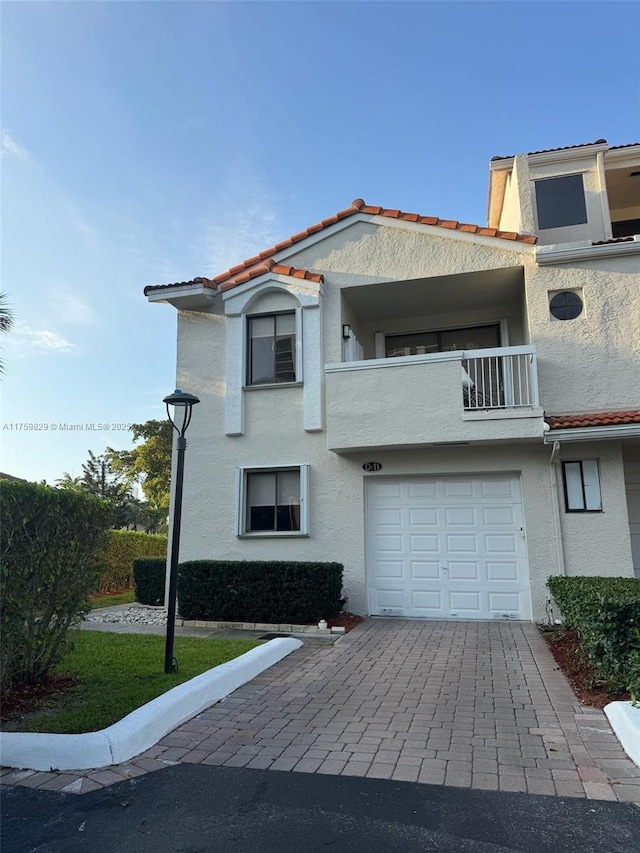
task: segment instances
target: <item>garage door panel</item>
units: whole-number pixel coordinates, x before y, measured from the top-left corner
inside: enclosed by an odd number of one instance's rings
[[[377,577],[382,581],[389,579],[396,579],[403,578],[404,574],[404,562],[400,560],[398,561],[377,561],[376,568]]]
[[[411,579],[416,580],[432,579],[440,580],[440,565],[439,561],[421,561],[411,560],[409,564],[409,574]]]
[[[405,593],[404,588],[386,589],[382,588],[377,590],[377,598],[378,606],[381,610],[388,609],[396,609],[404,610],[404,601]]]
[[[422,508],[410,507],[408,510],[408,516],[409,524],[413,527],[423,526],[428,527],[437,527],[439,523],[439,513],[437,508]]]
[[[530,594],[519,479],[511,475],[462,476],[393,478],[389,480],[370,478],[367,484],[367,530],[368,578],[372,614],[437,618],[483,619],[500,618],[530,618]]]
[[[515,508],[512,506],[494,506],[490,507],[483,507],[480,509],[482,521],[485,526],[516,526]]]
[[[481,603],[481,595],[479,591],[465,590],[467,591],[451,591],[449,596],[451,611],[466,611],[473,614],[480,614],[482,610]]]
[[[480,489],[480,496],[484,498],[503,497],[519,501],[518,486],[517,480],[508,478],[501,479],[497,478],[495,479],[488,479],[479,481]]]
[[[504,554],[502,553],[515,554],[518,550],[518,542],[515,534],[485,534],[485,549],[487,554]]]
[[[465,581],[472,580],[481,581],[481,569],[478,561],[471,561],[465,562],[448,560],[447,563],[448,572],[450,581]]]
[[[375,540],[376,550],[379,552],[391,552],[402,553],[403,549],[403,536],[399,534],[393,534],[395,535],[379,533],[375,535]]]
[[[489,592],[488,596],[489,606],[492,611],[497,611],[520,612],[522,608],[521,596],[519,593]]]
[[[514,561],[497,562],[491,561],[487,561],[486,566],[486,572],[487,580],[502,582],[507,581],[518,582],[518,564]]]
[[[469,526],[473,527],[476,523],[476,508],[472,506],[467,507],[459,507],[455,508],[447,507],[444,508],[444,523],[449,527]]]
[[[456,497],[464,497],[466,498],[474,496],[474,482],[467,479],[457,479],[445,480],[443,482],[443,490],[445,498]]]
[[[407,483],[407,493],[410,498],[418,497],[421,498],[436,498],[436,491],[437,485],[435,480],[425,480],[421,481],[412,481]]]
[[[402,525],[402,508],[392,509],[381,509],[379,508],[374,510],[373,515],[374,522],[378,528],[391,527],[396,527],[400,528]]]
[[[446,550],[449,554],[454,553],[477,552],[479,547],[477,534],[446,534]]]
[[[401,483],[387,482],[386,483],[380,482],[376,482],[373,487],[375,496],[382,498],[401,498],[402,494]]]
[[[410,603],[413,611],[423,611],[422,615],[429,615],[436,616],[442,612],[444,602],[442,592],[438,590],[413,590],[411,594]]]
[[[441,549],[439,541],[439,535],[435,534],[428,535],[420,534],[411,534],[409,537],[409,545],[411,553],[440,553]]]

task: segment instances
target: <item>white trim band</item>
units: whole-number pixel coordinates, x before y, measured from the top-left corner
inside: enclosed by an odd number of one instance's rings
[[[593,426],[581,428],[574,428],[550,430],[544,434],[544,444],[550,444],[557,442],[564,442],[606,440],[636,437],[640,437],[640,424],[621,424],[623,425],[599,426]]]

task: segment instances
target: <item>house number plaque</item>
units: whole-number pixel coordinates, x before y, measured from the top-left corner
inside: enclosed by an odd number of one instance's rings
[[[366,472],[374,472],[379,471],[383,468],[382,463],[378,462],[367,462],[362,465],[363,470]]]

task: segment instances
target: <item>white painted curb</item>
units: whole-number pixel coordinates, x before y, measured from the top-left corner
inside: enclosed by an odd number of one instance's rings
[[[635,708],[630,701],[617,701],[609,704],[603,709],[617,737],[625,751],[636,765],[640,766],[640,703]]]
[[[154,745],[167,733],[220,700],[304,644],[296,638],[277,638],[253,649],[237,658],[220,665],[170,690],[129,714],[120,721],[101,731],[81,734],[60,734],[0,732],[0,762],[2,766],[43,771],[56,770],[81,770],[103,767],[127,761]]]

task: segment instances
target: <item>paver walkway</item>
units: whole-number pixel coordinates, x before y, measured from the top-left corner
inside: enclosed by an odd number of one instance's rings
[[[370,619],[330,647],[305,646],[200,715],[171,732],[154,747],[126,764],[95,771],[59,773],[4,771],[1,782],[80,793],[181,762],[300,772],[352,775],[493,790],[640,802],[640,769],[625,755],[603,712],[581,706],[533,623],[452,622]]]

